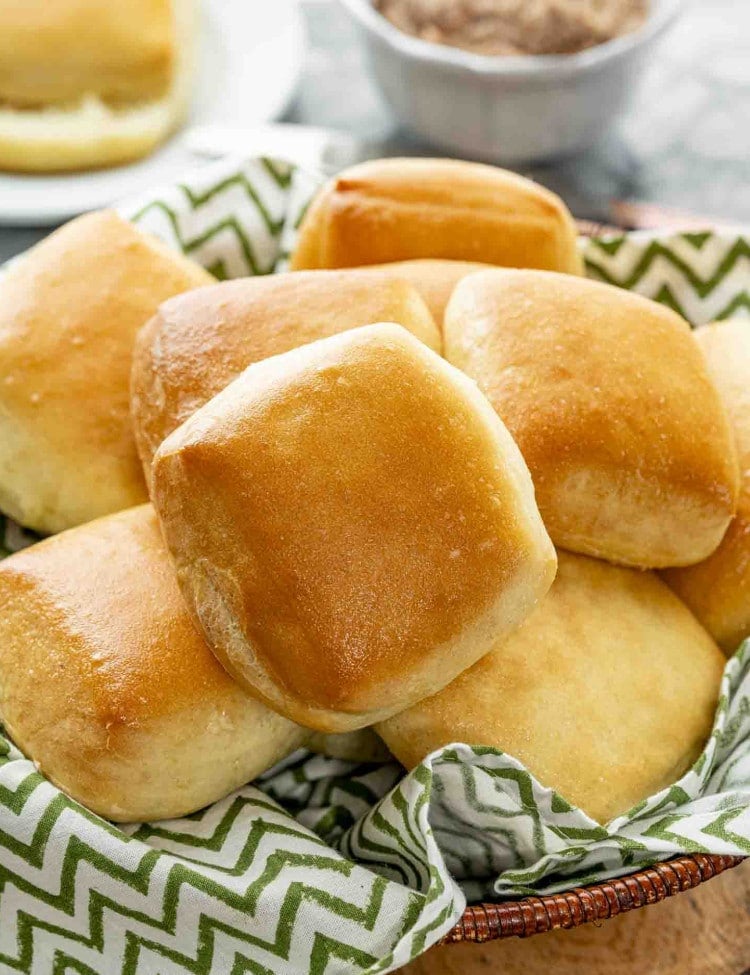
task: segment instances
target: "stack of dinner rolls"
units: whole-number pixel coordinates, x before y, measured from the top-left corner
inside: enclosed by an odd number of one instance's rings
[[[25,526],[54,535],[0,563],[0,709],[6,730],[51,780],[90,808],[116,821],[182,816],[222,797],[301,746],[360,762],[394,756],[410,768],[436,748],[457,740],[506,750],[593,819],[604,823],[680,776],[699,755],[710,732],[725,658],[750,631],[750,508],[745,498],[750,434],[750,331],[738,321],[692,331],[684,320],[661,304],[584,278],[573,219],[556,196],[511,173],[470,163],[417,159],[371,162],[343,173],[320,191],[303,220],[290,273],[221,283],[109,212],[90,215],[63,226],[0,279],[0,508]]]

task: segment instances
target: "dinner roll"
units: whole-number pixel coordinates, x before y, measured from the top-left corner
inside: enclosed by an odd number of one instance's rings
[[[386,276],[375,281],[358,270],[283,274],[234,280],[198,290],[166,302],[139,335],[133,361],[132,386],[132,415],[136,441],[148,480],[154,453],[165,437],[252,363],[357,326],[385,320],[398,322],[435,350],[442,350],[439,332],[418,292],[405,281]]]
[[[445,357],[477,381],[515,438],[533,476],[539,507],[553,542],[564,548],[628,565],[649,568],[691,564],[704,558],[717,547],[735,511],[738,487],[737,465],[728,419],[686,322],[667,308],[638,295],[594,281],[547,272],[494,269],[469,276],[458,284],[446,312],[444,335]]]
[[[186,612],[152,507],[145,505],[79,527],[11,556],[0,564],[0,704],[4,726],[17,744],[52,782],[93,811],[115,821],[151,820],[186,815],[228,794],[261,773],[302,743],[308,734],[239,689],[211,654]]]
[[[213,280],[207,272],[107,210],[78,218],[46,238],[0,278],[0,360],[4,366],[0,391],[0,509],[21,523],[41,532],[55,532],[146,500],[146,491],[131,430],[129,407],[129,382],[132,348],[136,333],[165,298]]]
[[[481,164],[442,159],[401,158],[369,161],[345,170],[328,182],[315,197],[303,220],[291,263],[293,269],[343,267],[422,258],[436,258],[483,262],[502,266],[543,268],[576,274],[583,273],[574,220],[559,197],[533,182],[508,171]]]
[[[684,606],[654,574],[616,567],[585,557],[559,551],[559,572],[547,597],[519,629],[437,695],[375,726],[393,753],[409,769],[437,748],[455,742],[500,748],[522,762],[538,780],[603,824],[678,779],[698,757],[711,730],[725,660],[712,640]]]
[[[398,277],[411,283],[423,298],[438,327],[442,327],[445,310],[453,291],[460,280],[469,274],[481,270],[489,269],[490,265],[477,262],[431,259],[417,259],[364,266],[359,270],[381,276]]]
[[[551,583],[557,561],[535,505],[531,479],[516,445],[475,385],[400,326],[380,324],[355,329],[254,364],[166,439],[153,460],[153,496],[187,601],[219,659],[241,683],[280,713],[316,731],[339,732],[366,726],[435,692],[477,659],[524,618]]]
[[[741,484],[737,513],[717,550],[704,561],[694,566],[667,571],[664,576],[669,585],[691,609],[727,653],[732,654],[750,633],[750,321],[737,319],[705,326],[693,334],[705,358],[710,375],[718,390],[730,419],[739,461]]]
[[[383,763],[393,759],[383,741],[370,729],[367,728],[340,734],[332,734],[314,733],[304,746],[310,750],[336,759],[366,763]]]
[[[127,6],[102,0],[0,0],[0,168],[33,172],[56,171],[117,164],[140,157],[169,135],[184,117],[190,93],[197,28],[196,0],[128,0]]]

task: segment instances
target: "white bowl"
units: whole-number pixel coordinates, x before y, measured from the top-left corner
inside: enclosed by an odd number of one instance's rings
[[[462,155],[509,163],[536,161],[579,152],[593,143],[620,112],[639,79],[645,59],[654,44],[684,6],[684,0],[652,0],[652,11],[643,26],[637,31],[575,54],[505,57],[479,55],[415,38],[397,29],[374,9],[370,0],[341,0],[360,28],[375,77],[398,118],[425,140]]]

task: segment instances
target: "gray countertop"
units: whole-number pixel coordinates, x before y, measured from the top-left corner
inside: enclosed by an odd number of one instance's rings
[[[596,148],[581,156],[538,167],[527,167],[524,171],[562,194],[577,216],[606,220],[610,199],[646,201],[732,221],[750,221],[750,0],[689,0],[681,19],[656,50],[625,115]],[[310,47],[305,77],[290,118],[297,121],[342,128],[367,138],[381,140],[383,154],[418,154],[436,151],[400,130],[371,77],[356,30],[335,1],[306,3]]]
[[[577,216],[607,221],[611,199],[646,201],[712,218],[750,223],[750,0],[691,0],[681,20],[656,51],[626,114],[596,147],[583,155],[523,171],[562,194]],[[335,0],[309,0],[303,2],[309,43],[304,74],[287,120],[343,129],[375,142],[379,155],[435,153],[435,149],[414,139],[397,125],[371,77],[356,30]],[[0,233],[0,261],[29,246],[49,230],[1,228]]]

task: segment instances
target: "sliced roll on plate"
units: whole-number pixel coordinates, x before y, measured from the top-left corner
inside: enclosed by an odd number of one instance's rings
[[[189,103],[198,29],[197,0],[128,0],[127,6],[107,0],[0,0],[0,168],[30,172],[53,172],[115,165],[142,157],[165,139],[182,120]]]

